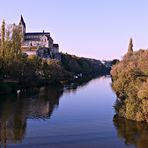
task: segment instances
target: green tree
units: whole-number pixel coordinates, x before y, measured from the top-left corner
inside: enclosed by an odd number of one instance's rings
[[[14,57],[15,57],[20,54],[21,54],[21,45],[22,35],[21,31],[20,26],[17,26],[14,24],[12,32],[12,53]]]
[[[0,68],[0,74],[2,77],[3,79],[5,76],[5,67],[6,63],[5,58],[5,20],[2,21],[1,30],[1,40],[0,55],[0,61],[1,59]]]
[[[5,20],[3,20],[1,28],[1,50],[0,54],[3,58],[5,55]]]

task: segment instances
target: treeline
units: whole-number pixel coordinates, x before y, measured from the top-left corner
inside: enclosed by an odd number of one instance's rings
[[[140,50],[136,52],[133,52],[133,48],[132,41],[131,39],[130,42],[128,52],[123,58],[123,60],[117,64],[113,66],[111,73],[113,82],[112,81],[112,86],[115,91],[117,95],[118,99],[115,105],[116,112],[120,117],[124,117],[128,119],[139,121],[147,121],[148,123],[148,50]]]
[[[88,75],[88,74],[92,75],[96,75],[100,74],[101,75],[106,74],[110,74],[110,69],[109,69],[103,64],[102,64],[100,60],[90,59],[88,58],[78,57],[74,55],[66,54],[62,54],[61,57],[61,62],[65,70],[66,70],[74,74],[77,74],[82,73],[84,75]]]

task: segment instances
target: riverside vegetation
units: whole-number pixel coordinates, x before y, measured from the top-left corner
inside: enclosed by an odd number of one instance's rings
[[[61,61],[58,61],[54,59],[51,60],[47,59],[40,58],[36,56],[27,56],[22,53],[21,48],[21,43],[22,39],[21,28],[18,26],[14,25],[12,29],[11,29],[5,25],[5,21],[3,21],[2,24],[1,28],[0,49],[0,93],[8,93],[12,91],[16,91],[18,89],[33,87],[50,84],[61,84],[64,82],[73,81],[74,79],[74,75],[80,74],[84,76],[84,77],[90,75],[98,75],[107,74],[110,70],[103,64],[98,60],[83,58],[78,57],[67,54],[61,53]]]
[[[148,50],[141,50],[134,52],[133,50],[133,46],[132,39],[130,39],[129,47],[128,49],[128,53],[124,55],[123,60],[118,63],[112,67],[112,69],[111,73],[113,82],[112,81],[112,86],[118,97],[117,101],[115,105],[115,109],[117,113],[118,116],[137,121],[144,121],[148,122]]]

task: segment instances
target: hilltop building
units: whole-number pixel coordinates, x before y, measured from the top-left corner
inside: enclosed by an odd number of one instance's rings
[[[60,60],[59,46],[58,44],[54,44],[54,42],[49,32],[44,32],[44,29],[43,32],[26,32],[26,24],[22,16],[21,17],[19,24],[20,28],[21,26],[22,34],[22,51],[28,55],[33,55],[38,54],[36,55],[40,56],[44,58],[53,58],[53,57],[59,60]],[[44,54],[45,52],[45,56]]]

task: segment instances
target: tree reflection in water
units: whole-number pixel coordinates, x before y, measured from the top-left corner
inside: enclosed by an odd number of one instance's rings
[[[37,118],[43,119],[50,118],[52,114],[55,107],[58,106],[60,97],[63,93],[63,89],[56,87],[57,88],[52,87],[48,88],[42,88],[38,89],[35,91],[28,91],[24,92],[18,96],[13,95],[5,96],[1,97],[0,104],[0,147],[2,146],[6,147],[6,144],[11,143],[17,143],[22,141],[24,137],[26,128],[27,126],[27,120],[28,118],[39,119]]]
[[[113,121],[115,126],[117,130],[118,136],[119,138],[123,138],[125,140],[125,144],[128,145],[133,145],[137,148],[148,148],[148,123],[144,123],[132,121],[126,120],[126,119],[115,116],[114,117]]]

